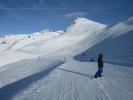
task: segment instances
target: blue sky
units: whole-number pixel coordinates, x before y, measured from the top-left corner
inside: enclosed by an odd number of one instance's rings
[[[126,19],[129,17],[133,16],[133,0],[0,0],[0,35],[11,33],[16,33],[14,34],[23,33],[30,33],[38,31],[40,31],[43,29],[48,28],[52,30],[57,30],[64,29],[71,21],[74,17],[84,17],[105,24],[113,24]]]

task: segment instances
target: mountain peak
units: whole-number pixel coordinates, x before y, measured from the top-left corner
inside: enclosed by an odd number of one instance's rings
[[[75,24],[82,21],[88,21],[89,19],[81,17],[77,17],[73,18],[73,19],[71,24]],[[90,21],[91,21],[91,20],[90,19]]]
[[[91,30],[105,28],[106,25],[98,23],[98,22],[93,21],[86,18],[81,17],[78,17],[74,18],[70,24],[65,30],[64,32],[67,32],[71,34],[77,33],[75,34],[87,33],[83,31],[86,30]]]
[[[90,24],[97,24],[101,25],[99,24],[104,25],[102,24],[97,22],[86,18],[80,17],[75,17],[72,21],[69,26],[74,26],[72,25],[84,23],[92,25]]]

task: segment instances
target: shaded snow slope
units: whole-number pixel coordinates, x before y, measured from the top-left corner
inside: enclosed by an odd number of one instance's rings
[[[49,60],[49,58],[45,59],[47,58],[38,58],[36,59],[26,59],[15,63],[9,64],[5,66],[3,66],[0,70],[0,80],[1,78],[0,88],[3,87],[3,86],[13,82],[17,80],[22,79],[35,73],[37,73],[47,69],[52,68],[58,65],[63,63],[63,61],[52,59]]]
[[[17,93],[27,87],[31,84],[39,80],[43,77],[45,77],[54,69],[58,66],[64,63],[62,62],[64,61],[56,60],[49,59],[51,60],[49,60],[45,58],[38,58],[40,59],[35,59],[29,60],[31,59],[27,60],[29,59],[21,61],[19,61],[19,62],[7,65],[1,68],[0,73],[0,77],[1,81],[0,86],[0,98],[3,100],[9,100]]]
[[[91,41],[90,42],[90,37],[88,37],[84,40],[81,42],[82,46],[83,49],[84,47],[84,51],[73,58],[77,59],[75,60],[83,61],[87,61],[93,58],[97,59],[96,58],[99,53],[103,53],[104,57],[104,60],[110,62],[115,62],[131,64],[132,66],[133,62],[133,30],[133,23],[128,22],[131,21],[132,21],[131,18],[126,21],[122,22],[121,22],[115,25],[107,27],[106,29],[99,34],[94,36],[96,37]],[[88,49],[86,48],[87,46],[85,45],[88,45],[89,48]]]

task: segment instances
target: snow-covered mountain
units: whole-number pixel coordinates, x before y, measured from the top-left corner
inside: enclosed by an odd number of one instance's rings
[[[99,29],[101,29],[107,25],[104,25],[97,22],[95,22],[91,20],[85,18],[77,17],[79,18],[74,18],[72,22],[70,24],[66,29],[65,32],[68,34],[72,34],[73,36],[73,34],[77,35],[78,34],[83,35],[88,34],[86,35],[99,31]]]
[[[74,19],[66,29],[54,32],[47,29],[39,32],[35,32],[31,34],[7,35],[0,38],[0,97],[3,100],[132,100],[133,96],[133,85],[132,87],[133,79],[133,51],[133,16],[125,21],[110,26],[101,24],[97,22],[84,18],[79,17]],[[93,79],[93,75],[94,75],[97,69],[97,62],[89,62],[93,57],[96,61],[98,53],[103,53],[105,65],[103,78]]]
[[[133,19],[132,17],[124,21],[119,23],[112,26],[108,26],[99,34],[95,35],[93,39],[91,44],[89,44],[90,42],[90,36],[86,38],[86,39],[81,42],[81,44],[85,44],[83,48],[84,48],[84,51],[80,54],[75,56],[75,58],[83,61],[87,61],[92,58],[96,58],[98,54],[100,52],[104,54],[105,61],[114,62],[133,64],[133,33]],[[85,56],[83,58],[82,55],[84,52]],[[88,46],[88,47],[86,46],[87,44]]]
[[[67,47],[70,47],[84,39],[88,36],[92,35],[90,34],[99,33],[104,27],[105,29],[105,25],[100,24],[96,22],[91,21],[85,18],[76,18],[72,23],[67,29],[68,32],[65,32],[65,33],[62,31],[53,32],[46,30],[47,31],[36,32],[32,34],[18,35],[10,35],[0,39],[0,51],[2,55],[8,55],[10,56],[5,56],[1,58],[0,59],[9,59],[8,57],[12,58],[13,59],[9,61],[9,63],[17,61],[24,59],[32,58],[33,56],[36,57],[46,55],[52,54],[50,55],[56,55],[56,53],[62,53],[58,51]],[[69,52],[70,55],[71,49],[69,50],[63,50],[62,54]],[[1,64],[4,65],[4,64],[6,60],[2,60]],[[14,60],[14,56],[18,58]],[[28,58],[26,57],[28,54]],[[18,57],[15,56],[20,56]],[[74,23],[75,21],[75,25]],[[22,55],[24,56],[21,56]],[[7,65],[7,62],[6,63]]]

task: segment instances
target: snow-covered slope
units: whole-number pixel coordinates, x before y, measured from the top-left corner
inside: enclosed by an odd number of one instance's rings
[[[64,33],[61,31],[53,32],[45,30],[40,32],[36,32],[30,35],[10,35],[4,38],[1,38],[0,41],[1,42],[0,49],[2,53],[0,53],[1,57],[0,56],[1,65],[3,65],[7,64],[7,62],[11,63],[12,62],[18,61],[24,59],[31,59],[32,57],[34,58],[39,56],[48,55],[55,55],[59,53],[63,54],[67,52],[69,52],[66,54],[70,54],[71,50],[71,49],[60,52],[59,50],[70,47],[79,42],[88,36],[89,36],[95,33],[99,33],[101,30],[105,28],[105,25],[100,24],[96,22],[94,22],[84,18],[76,18],[78,19],[74,20],[67,30],[69,30],[69,31]],[[5,63],[6,59],[10,59],[11,57],[11,60],[6,62]],[[81,25],[83,27],[80,27],[80,23]],[[72,33],[77,33],[75,34],[70,34]],[[74,21],[75,23],[75,24],[73,23]],[[5,56],[8,55],[10,56]],[[4,44],[3,42],[4,40]],[[89,31],[86,31],[87,30]]]
[[[63,100],[132,100],[133,96],[133,58],[133,34],[133,16],[127,20],[110,26],[109,26],[98,23],[85,18],[75,18],[65,31],[61,31],[53,32],[48,30],[44,30],[40,32],[36,32],[31,34],[17,35],[10,35],[0,38],[0,100]],[[103,53],[105,62],[104,66],[104,70],[103,77],[95,79],[93,77],[97,69],[97,62],[88,62],[92,58],[96,59],[99,52]]]
[[[94,37],[92,41],[90,41],[90,37],[88,37],[84,40],[81,42],[82,46],[83,49],[84,47],[84,52],[83,50],[80,55],[75,56],[75,59],[82,61],[87,61],[92,58],[96,58],[99,53],[103,53],[105,61],[117,62],[122,63],[133,64],[133,32],[133,22],[132,24],[133,19],[132,17],[125,21],[124,21],[112,26],[109,26],[103,31],[99,34],[95,35],[95,39]],[[82,56],[83,52],[85,56]],[[88,47],[86,46],[87,44],[88,46]],[[91,42],[93,43],[90,43]],[[83,45],[84,43],[84,46]]]
[[[79,18],[74,18],[71,24],[67,27],[65,31],[67,33],[65,34],[78,35],[88,35],[99,31],[99,29],[103,29],[103,27],[107,26],[102,24],[101,24],[85,18],[77,17]]]

